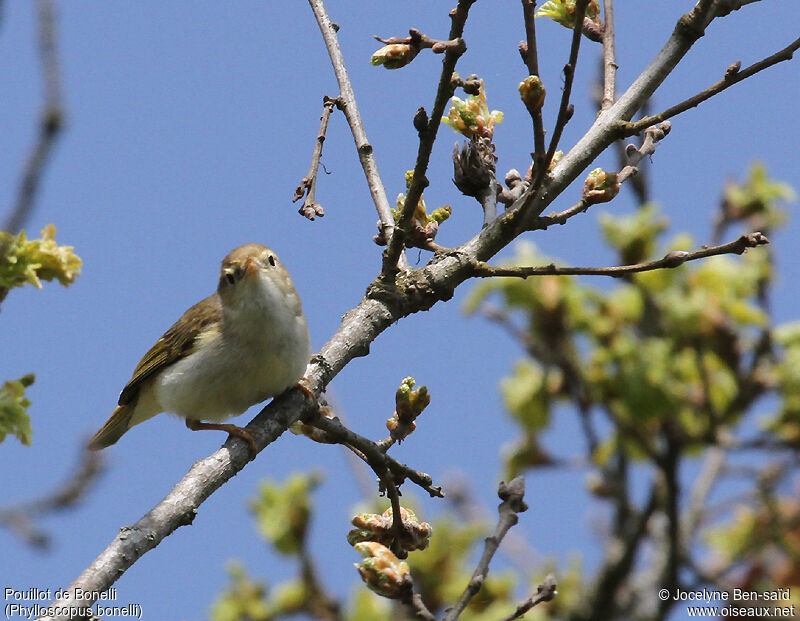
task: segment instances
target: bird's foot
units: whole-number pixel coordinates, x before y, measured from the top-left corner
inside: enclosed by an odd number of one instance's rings
[[[313,401],[311,402],[316,402],[317,400],[315,395],[311,388],[306,384],[310,381],[305,377],[303,377],[297,382],[296,387],[298,388],[307,396]]]
[[[256,457],[258,450],[252,433],[257,431],[253,429],[240,427],[232,424],[216,423],[210,423],[186,418],[186,426],[192,430],[217,430],[227,432],[230,436],[234,436],[245,440],[248,444],[250,451],[250,459],[252,460]]]

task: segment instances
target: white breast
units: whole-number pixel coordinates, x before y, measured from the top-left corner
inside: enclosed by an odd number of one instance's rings
[[[300,301],[293,287],[288,294],[276,287],[267,276],[253,283],[259,290],[248,292],[248,304],[242,305],[234,312],[224,311],[222,331],[208,336],[194,353],[164,370],[155,381],[155,394],[164,411],[193,419],[218,422],[242,413],[251,406],[283,392],[295,384],[302,376],[310,354],[310,342],[306,320],[300,309]]]

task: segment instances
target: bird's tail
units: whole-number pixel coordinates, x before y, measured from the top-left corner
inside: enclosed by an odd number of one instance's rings
[[[124,405],[120,405],[116,407],[109,418],[103,426],[90,440],[88,446],[89,450],[100,450],[116,443],[130,427],[130,422],[135,406],[135,402]]]

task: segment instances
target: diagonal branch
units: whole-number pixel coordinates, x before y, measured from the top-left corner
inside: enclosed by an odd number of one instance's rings
[[[737,240],[722,245],[711,247],[703,247],[692,252],[680,251],[672,251],[661,259],[648,262],[629,265],[605,267],[564,267],[551,264],[546,266],[526,267],[495,267],[482,262],[476,262],[473,269],[474,275],[480,277],[515,277],[526,278],[530,276],[557,275],[597,275],[617,277],[628,274],[667,268],[675,268],[689,261],[724,254],[742,254],[746,249],[768,244],[769,241],[760,231],[740,236]]]
[[[619,121],[628,121],[650,98],[698,39],[704,35],[705,29],[715,16],[716,0],[700,0],[693,9],[679,19],[671,36],[653,60],[608,110],[600,113],[593,124],[585,134],[549,173],[546,187],[540,188],[533,185],[507,210],[506,218],[498,218],[498,226],[508,226],[515,230],[525,229],[528,221],[540,215],[554,197],[558,195],[603,151],[615,140],[623,136],[620,132]]]
[[[381,278],[386,282],[393,282],[398,272],[398,261],[402,253],[406,234],[405,228],[409,225],[424,190],[429,183],[426,177],[429,160],[447,102],[453,95],[455,87],[452,79],[458,60],[467,49],[462,40],[462,45],[449,47],[445,53],[442,64],[442,69],[433,108],[427,124],[420,123],[419,134],[419,146],[413,176],[397,224],[397,228],[384,251]],[[476,0],[459,0],[457,6],[450,14],[452,22],[448,39],[452,41],[461,39],[470,8]]]
[[[502,621],[511,621],[522,617],[532,608],[544,602],[552,601],[558,593],[557,588],[557,584],[555,578],[552,574],[548,574],[543,581],[537,588],[537,592],[518,606],[513,613],[503,618]]]
[[[29,156],[22,175],[17,200],[13,210],[3,225],[3,230],[16,234],[23,227],[33,208],[44,171],[56,140],[63,126],[64,117],[61,90],[61,77],[55,37],[55,10],[52,0],[37,0],[39,49],[43,73],[44,89],[44,106],[40,116],[38,138]]]
[[[589,0],[577,0],[574,15],[575,23],[570,50],[569,59],[563,70],[565,80],[558,114],[544,164],[537,172],[537,176],[533,184],[534,191],[540,186],[546,171],[556,151],[566,124],[573,115],[574,107],[570,103],[570,96],[576,68],[582,35],[582,28],[583,20]]]
[[[526,511],[528,507],[523,499],[525,487],[523,477],[517,477],[507,484],[503,482],[499,485],[498,494],[502,501],[498,508],[498,521],[492,535],[486,538],[482,555],[467,586],[456,604],[445,614],[444,621],[453,621],[459,617],[474,596],[479,592],[488,573],[490,563],[506,534],[518,521],[518,513]]]
[[[366,132],[363,124],[338,40],[337,33],[338,27],[332,23],[325,8],[323,0],[309,0],[327,48],[340,90],[339,97],[343,111],[351,129],[372,198],[377,210],[382,228],[387,239],[393,237],[394,221],[383,183],[379,174],[372,147],[367,138]]]
[[[761,71],[781,62],[791,60],[794,52],[800,48],[800,37],[786,47],[772,55],[740,71],[741,62],[736,62],[729,66],[723,78],[703,91],[684,101],[657,114],[645,117],[635,122],[622,123],[621,132],[623,136],[635,135],[644,129],[670,118],[697,106],[703,102],[733,85],[738,83]]]

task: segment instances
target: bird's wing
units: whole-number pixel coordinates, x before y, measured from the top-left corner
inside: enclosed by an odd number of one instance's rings
[[[119,398],[119,405],[126,405],[135,399],[142,384],[145,380],[155,375],[179,359],[191,353],[195,348],[198,336],[206,330],[210,325],[219,320],[221,313],[221,305],[217,294],[213,294],[195,305],[185,312],[182,318],[169,328],[150,350],[143,357],[135,369],[132,377],[122,391]],[[188,315],[192,315],[192,322],[183,321]]]

